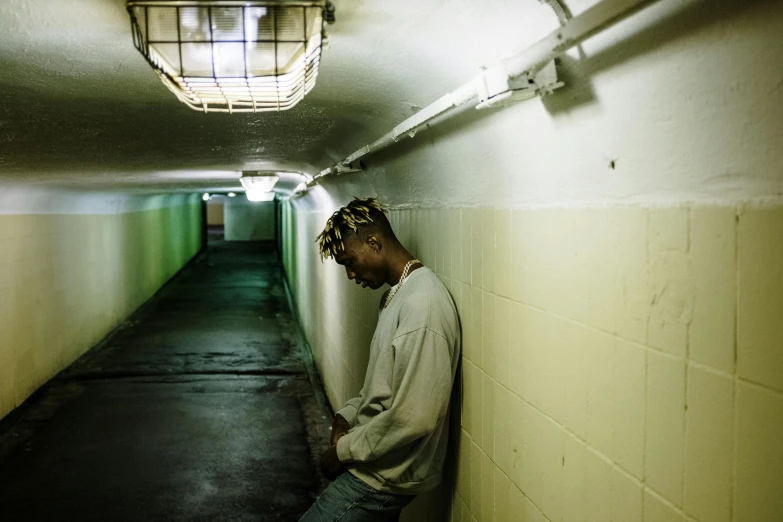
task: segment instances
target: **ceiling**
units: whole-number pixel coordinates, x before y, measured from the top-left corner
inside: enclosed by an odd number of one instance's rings
[[[320,72],[315,89],[292,110],[280,113],[242,114],[205,114],[190,110],[169,92],[133,46],[124,0],[2,0],[0,6],[0,144],[0,181],[44,183],[82,189],[150,191],[213,190],[238,188],[238,171],[268,169],[315,173],[381,135],[415,111],[472,77],[480,66],[493,63],[551,30],[557,22],[553,14],[535,0],[477,2],[464,0],[394,0],[336,0],[337,23],[328,27],[330,46],[323,52]],[[531,19],[531,9],[540,10],[543,18]]]

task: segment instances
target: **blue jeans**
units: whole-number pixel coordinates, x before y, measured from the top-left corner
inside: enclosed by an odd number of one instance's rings
[[[348,472],[344,472],[326,488],[307,512],[302,517],[299,522],[396,522],[399,518],[402,509],[416,497],[407,495],[398,495],[380,492],[371,487]]]

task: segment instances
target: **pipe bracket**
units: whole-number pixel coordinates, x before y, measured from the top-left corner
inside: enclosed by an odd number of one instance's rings
[[[479,96],[479,103],[475,108],[483,109],[520,102],[538,96],[544,96],[550,94],[558,88],[562,87],[565,83],[557,81],[557,74],[554,61],[551,61],[534,74],[524,73],[514,78],[510,77],[502,65],[483,70],[476,80],[476,85]]]

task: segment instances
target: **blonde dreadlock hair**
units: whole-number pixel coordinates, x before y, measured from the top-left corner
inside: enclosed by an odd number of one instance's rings
[[[359,227],[376,222],[378,214],[385,215],[387,210],[374,198],[361,199],[355,198],[349,204],[336,211],[328,220],[324,229],[318,236],[316,240],[319,244],[321,259],[325,260],[335,256],[338,251],[344,250],[343,237],[347,236],[348,230],[358,233]]]

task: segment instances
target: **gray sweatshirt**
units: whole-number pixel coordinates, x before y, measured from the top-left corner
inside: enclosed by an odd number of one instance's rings
[[[338,413],[348,421],[352,429],[338,441],[337,455],[350,472],[377,490],[389,493],[415,495],[435,488],[441,481],[449,434],[449,401],[459,358],[460,334],[456,308],[446,288],[430,269],[423,267],[412,272],[395,295],[387,308],[382,310],[371,344],[369,361],[364,385],[359,396],[348,401]]]

